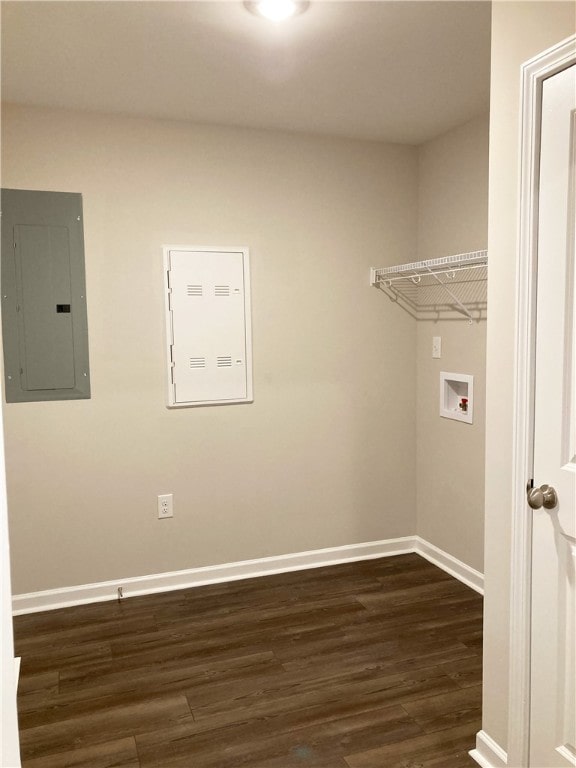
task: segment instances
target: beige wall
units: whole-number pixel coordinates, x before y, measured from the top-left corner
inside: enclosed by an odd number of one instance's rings
[[[486,321],[470,323],[465,320],[423,321],[417,324],[417,517],[418,535],[479,571],[483,571],[485,368]],[[483,116],[457,128],[419,148],[418,259],[427,259],[487,248],[488,174],[488,116]],[[470,425],[439,417],[439,371],[474,374],[474,423]],[[442,359],[432,359],[432,336],[440,336],[442,340]]]
[[[8,106],[3,113],[3,186],[83,192],[84,206],[92,397],[89,401],[13,404],[4,407],[14,593],[20,593],[414,534],[416,530],[414,469],[415,329],[413,321],[368,285],[369,267],[412,260],[416,247],[417,151],[409,147]],[[255,402],[250,405],[166,410],[165,403],[161,245],[167,243],[202,245],[247,245],[251,248]],[[156,495],[174,492],[175,519],[156,520]],[[386,488],[404,488],[401,501]]]
[[[483,729],[503,748],[507,749],[508,709],[508,680],[510,533],[512,494],[512,413],[514,370],[515,293],[518,214],[520,102],[520,66],[529,59],[575,32],[575,5],[571,2],[494,2],[493,6],[492,37],[490,147],[489,237],[490,266],[488,288],[486,464],[485,541],[485,624]]]

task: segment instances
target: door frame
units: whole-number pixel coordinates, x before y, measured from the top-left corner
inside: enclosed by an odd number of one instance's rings
[[[516,322],[513,427],[514,431],[512,509],[509,663],[508,741],[507,765],[527,766],[529,757],[530,715],[530,697],[532,534],[532,516],[527,512],[526,485],[533,475],[534,400],[536,321],[536,303],[538,224],[538,194],[542,87],[544,80],[576,63],[576,34],[526,62],[521,69],[521,138],[518,248],[516,264]]]
[[[0,678],[2,683],[0,717],[0,765],[21,768],[20,754],[17,705],[18,663],[14,656],[13,621],[13,611],[10,566],[10,557],[6,489],[2,399],[4,390],[0,387],[0,549],[1,553],[0,572]],[[0,375],[3,381],[2,368],[0,364]]]

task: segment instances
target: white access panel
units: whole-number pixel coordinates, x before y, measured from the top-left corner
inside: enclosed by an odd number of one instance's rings
[[[232,248],[165,246],[164,251],[168,372],[168,407],[177,407],[252,402],[252,376],[249,267],[249,253],[247,248]]]

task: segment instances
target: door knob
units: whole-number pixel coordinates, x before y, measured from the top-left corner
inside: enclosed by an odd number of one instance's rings
[[[552,509],[556,507],[558,503],[558,497],[555,489],[546,484],[538,488],[529,489],[527,493],[527,498],[529,506],[533,509],[539,509],[543,507],[546,509]]]

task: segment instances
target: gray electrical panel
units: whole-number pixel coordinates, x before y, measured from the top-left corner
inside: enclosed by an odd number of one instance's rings
[[[90,398],[90,390],[82,210],[81,194],[72,193],[1,189],[2,228],[1,237],[1,273],[2,319],[6,402],[19,402]]]

